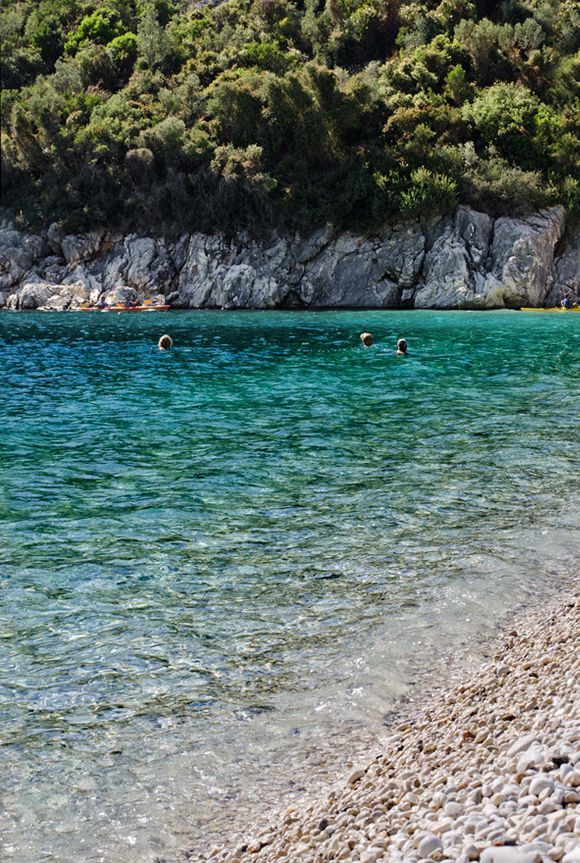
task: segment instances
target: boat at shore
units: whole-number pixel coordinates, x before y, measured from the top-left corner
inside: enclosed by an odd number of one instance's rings
[[[98,306],[82,305],[78,307],[78,311],[91,312],[158,312],[169,311],[171,307],[170,305],[157,305],[144,303],[143,305],[130,306],[122,305],[116,305],[101,307]]]
[[[521,307],[520,311],[527,312],[557,313],[563,313],[580,312],[580,306],[575,306],[571,308],[557,307]]]

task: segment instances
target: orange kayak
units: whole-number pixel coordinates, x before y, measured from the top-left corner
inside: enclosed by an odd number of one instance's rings
[[[78,310],[86,312],[152,312],[167,311],[172,307],[168,305],[148,305],[134,306],[128,307],[119,305],[102,308],[94,306],[80,306]]]

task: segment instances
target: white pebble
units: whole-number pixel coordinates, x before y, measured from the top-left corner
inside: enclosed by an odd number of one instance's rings
[[[440,839],[432,834],[426,836],[419,845],[418,850],[420,857],[425,858],[429,857],[433,854],[443,849],[443,845]]]
[[[539,796],[545,789],[550,793],[554,790],[554,783],[550,778],[550,777],[544,774],[540,774],[534,778],[530,784],[529,789],[529,793],[535,796]]]

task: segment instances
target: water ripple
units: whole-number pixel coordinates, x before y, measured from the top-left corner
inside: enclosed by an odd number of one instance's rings
[[[485,630],[501,610],[548,584],[577,552],[579,357],[579,317],[418,313],[178,313],[167,316],[0,315],[3,466],[0,492],[0,735],[4,803],[0,829],[8,855],[25,863],[59,860],[141,861],[173,853],[245,807],[261,807],[266,795],[299,794],[301,764],[321,765],[344,734],[375,734],[391,704],[435,655]],[[287,765],[285,774],[255,782],[256,770],[275,759]],[[154,349],[161,327],[171,331],[176,348],[166,355]],[[403,360],[393,355],[396,337],[407,336],[412,354]],[[373,329],[377,347],[362,350],[357,333]]]

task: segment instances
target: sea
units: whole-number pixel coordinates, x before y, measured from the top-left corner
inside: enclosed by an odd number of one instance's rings
[[[86,313],[4,313],[0,317],[0,859],[25,863],[163,863],[202,857],[214,842],[235,840],[269,812],[304,800],[368,761],[405,707],[445,685],[446,675],[484,653],[492,635],[526,606],[539,606],[573,575],[580,547],[580,315],[417,311]],[[166,331],[175,341],[172,351],[157,350],[158,337]],[[399,337],[408,338],[409,356],[395,355]],[[360,332],[374,333],[374,347],[362,347]]]

